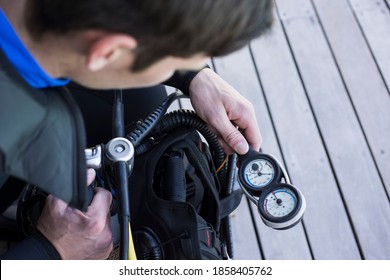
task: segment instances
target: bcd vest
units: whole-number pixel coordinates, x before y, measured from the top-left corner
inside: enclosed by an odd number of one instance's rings
[[[19,75],[0,49],[0,172],[18,178],[35,185],[43,190],[56,196],[78,209],[83,209],[86,205],[86,193],[85,132],[82,117],[77,105],[65,87],[58,88],[36,89],[29,86]]]

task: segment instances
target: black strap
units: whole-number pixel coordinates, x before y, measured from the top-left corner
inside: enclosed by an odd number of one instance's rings
[[[220,200],[220,217],[221,219],[226,217],[231,213],[238,207],[240,203],[242,198],[242,194],[243,194],[241,189],[234,190],[231,194],[224,198]]]
[[[24,181],[11,176],[10,175],[1,188],[0,191],[0,214],[4,212],[19,196],[22,190],[26,184]]]

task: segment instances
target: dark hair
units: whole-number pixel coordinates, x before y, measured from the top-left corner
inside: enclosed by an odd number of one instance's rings
[[[227,54],[244,46],[252,39],[260,35],[271,25],[273,16],[272,9],[274,0],[29,0],[27,23],[29,29],[36,38],[47,32],[62,34],[73,31],[92,29],[99,29],[114,32],[126,33],[131,35],[139,42],[136,51],[136,59],[133,69],[135,71],[143,69],[166,56],[188,57],[197,53],[204,53],[210,56],[217,56]]]

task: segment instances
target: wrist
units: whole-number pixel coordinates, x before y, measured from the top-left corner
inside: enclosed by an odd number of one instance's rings
[[[54,245],[39,231],[38,230],[34,236],[37,241],[38,242],[42,244],[42,247],[46,248],[46,251],[47,253],[50,257],[50,259],[58,259],[56,260],[62,259],[60,254]]]
[[[216,89],[215,81],[214,77],[218,75],[211,69],[209,68],[203,68],[202,70],[198,72],[196,76],[194,76],[194,77],[189,85],[189,94],[190,98],[193,93],[197,93],[204,92],[206,88],[208,92],[211,88],[211,90]]]

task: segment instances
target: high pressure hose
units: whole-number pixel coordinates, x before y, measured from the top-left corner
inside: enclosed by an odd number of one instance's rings
[[[149,136],[154,127],[156,126],[163,117],[169,107],[176,99],[186,97],[178,91],[172,94],[171,94],[145,119],[137,122],[134,129],[125,137],[136,147],[144,140],[146,136]]]

